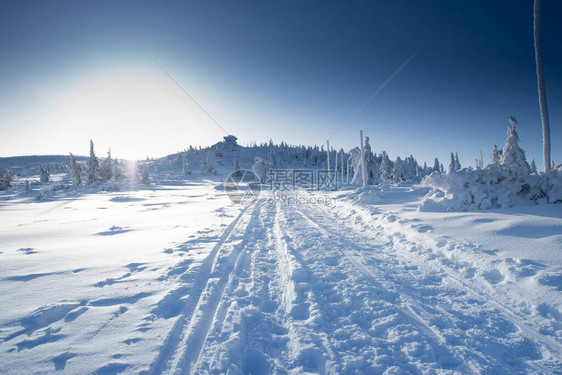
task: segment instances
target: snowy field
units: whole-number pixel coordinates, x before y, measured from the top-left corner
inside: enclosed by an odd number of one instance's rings
[[[234,205],[222,190],[219,176],[212,181],[201,179],[194,182],[159,183],[123,192],[79,193],[43,200],[17,195],[0,203],[0,374],[44,374],[59,371],[72,374],[249,373],[257,374],[344,373],[352,374],[448,373],[562,373],[562,212],[560,205],[546,204],[459,213],[417,211],[427,189],[416,185],[389,185],[332,192],[299,192],[300,205],[274,200],[271,191],[263,191],[258,199],[246,205]]]

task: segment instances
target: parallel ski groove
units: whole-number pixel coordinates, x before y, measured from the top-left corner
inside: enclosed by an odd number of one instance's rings
[[[537,332],[523,323],[518,315],[487,293],[480,293],[448,272],[444,279],[450,280],[472,295],[482,298],[511,322],[520,329],[523,335],[544,345],[555,355],[560,354],[560,347],[549,338]],[[350,247],[359,249],[362,247],[345,238],[344,231],[348,236],[351,230],[357,238],[369,236],[342,222],[341,228],[330,225],[331,231],[326,229],[309,215],[305,214],[300,208],[299,213],[312,225],[317,227],[318,231],[331,240],[342,245],[338,247],[344,257],[353,264],[357,270],[375,281],[379,280],[372,272],[369,267],[365,266],[358,258],[345,249]],[[393,282],[399,292],[404,304],[402,311],[425,327],[424,331],[437,338],[441,343],[444,337],[428,323],[426,319],[418,311],[424,311],[423,306],[409,296],[408,291],[399,283]],[[482,353],[463,350],[461,354],[454,348],[449,348],[460,355],[472,371],[479,372],[480,366],[472,362],[488,363],[489,368],[493,368],[498,365],[494,360]],[[323,212],[321,216],[333,223],[335,219],[324,210],[319,208],[318,211]],[[502,348],[506,359],[514,355]],[[389,287],[383,282],[383,286]],[[449,314],[442,310],[445,315]]]
[[[297,207],[294,211],[321,234],[326,241],[331,242],[333,247],[338,251],[347,262],[361,274],[370,280],[377,289],[389,301],[395,299],[388,291],[388,286],[376,277],[370,269],[362,264],[357,258],[345,250],[357,246],[338,233],[339,231],[334,228],[326,229],[310,216],[304,212],[304,210]],[[394,308],[405,318],[411,322],[416,322],[416,327],[425,334],[425,338],[436,348],[442,346],[444,340],[442,336],[431,328],[427,321],[414,312],[409,306],[408,302],[403,302],[404,306],[395,305]],[[458,370],[475,372],[470,363],[463,363]],[[457,351],[452,348],[446,348],[454,353]]]
[[[511,322],[515,325],[528,337],[539,342],[546,347],[555,355],[559,358],[562,358],[562,346],[550,337],[539,332],[537,327],[531,322],[527,322],[527,317],[519,313],[509,306],[503,303],[490,293],[482,289],[463,281],[457,270],[451,267],[446,264],[440,263],[438,267],[430,263],[424,263],[422,264],[436,270],[439,268],[446,268],[447,270],[443,277],[462,288],[473,296],[481,298],[508,317]],[[324,214],[334,220],[334,218],[325,210],[320,208]],[[348,225],[345,227],[352,231],[356,231],[356,229]],[[364,235],[369,236],[368,230]],[[418,260],[415,261],[418,263],[423,263]],[[376,237],[370,237],[376,240]]]
[[[185,305],[184,309],[172,329],[158,356],[151,366],[150,373],[155,374],[172,373],[176,368],[178,363],[184,358],[186,353],[191,349],[187,347],[187,341],[192,335],[197,316],[196,312],[201,303],[202,295],[211,277],[214,266],[223,246],[230,240],[232,234],[237,228],[239,224],[250,207],[248,206],[243,208],[240,213],[223,232],[218,241],[202,264],[197,272],[193,286]],[[182,369],[183,373],[187,373],[188,369]],[[258,209],[256,205],[254,212]]]

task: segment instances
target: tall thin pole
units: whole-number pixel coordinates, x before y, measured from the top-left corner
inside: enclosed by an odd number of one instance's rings
[[[343,149],[339,152],[341,152],[341,180],[342,184],[344,180],[344,158],[345,154],[343,150]]]
[[[361,158],[362,178],[362,186],[366,188],[367,183],[366,174],[366,169],[365,160],[364,149],[363,132],[364,131],[360,130],[361,154]]]
[[[334,173],[335,179],[336,190],[337,190],[338,168],[338,152],[336,152],[335,155],[335,169]]]
[[[551,168],[550,155],[550,148],[551,144],[550,139],[550,131],[549,116],[546,98],[546,92],[543,73],[543,66],[542,49],[540,33],[540,14],[541,0],[535,0],[534,5],[534,39],[538,90],[540,111],[541,115],[543,138],[543,160],[545,173],[549,172]]]
[[[327,141],[327,163],[328,175],[328,179],[330,179],[330,147],[329,141]]]

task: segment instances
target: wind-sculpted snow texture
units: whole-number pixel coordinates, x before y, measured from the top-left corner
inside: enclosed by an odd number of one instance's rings
[[[516,237],[523,244],[541,244],[552,251],[561,240],[562,218],[547,212],[525,232],[522,221],[508,221],[502,213],[431,214],[415,211],[426,191],[418,187],[385,187],[342,192],[298,192],[306,198],[322,196],[327,204],[282,204],[265,191],[259,199],[245,206],[228,205],[224,193],[207,183],[161,188],[124,194],[111,193],[63,202],[5,203],[4,210],[35,209],[38,223],[18,224],[19,237],[6,236],[0,243],[0,259],[4,260],[0,284],[3,306],[11,307],[0,314],[0,373],[47,373],[62,369],[69,373],[218,374],[382,374],[455,374],[556,373],[562,370],[561,268],[557,258],[550,264],[539,256],[522,256],[515,248],[512,256],[459,237],[452,229],[437,229],[449,220],[464,224],[467,219],[491,240],[490,227],[505,241]],[[45,229],[51,220],[62,232],[55,236],[62,253],[46,247]],[[77,238],[88,238],[89,245],[73,251]],[[81,209],[87,217],[71,217],[66,211]],[[319,202],[310,198],[298,202]]]

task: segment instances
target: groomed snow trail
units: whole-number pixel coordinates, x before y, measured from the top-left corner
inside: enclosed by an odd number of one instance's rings
[[[517,316],[474,291],[464,283],[452,282],[444,270],[406,259],[395,251],[396,244],[385,236],[363,231],[331,214],[326,207],[315,205],[283,205],[269,202],[262,198],[245,209],[227,228],[210,254],[194,275],[186,274],[190,289],[182,311],[151,370],[154,374],[227,373],[280,374],[321,373],[500,373],[555,372],[560,370],[560,361],[550,349],[559,350],[556,343],[543,342],[543,336],[517,321]]]

